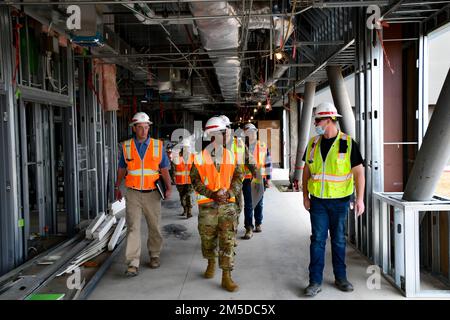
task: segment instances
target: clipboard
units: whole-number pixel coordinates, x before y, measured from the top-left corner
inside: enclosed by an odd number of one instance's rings
[[[165,195],[166,189],[165,184],[160,177],[155,183],[157,189],[160,195],[162,200],[165,200]]]

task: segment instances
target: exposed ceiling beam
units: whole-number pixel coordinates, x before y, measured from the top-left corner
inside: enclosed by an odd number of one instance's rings
[[[150,4],[182,3],[207,2],[223,2],[223,0],[134,0],[118,1],[106,0],[90,1],[86,3],[88,1],[72,0],[68,0],[61,3],[56,3],[53,1],[35,1],[25,2],[14,0],[5,0],[5,2],[0,4],[1,5],[56,5],[60,4],[69,5],[90,5],[123,4],[139,4],[143,3]],[[388,0],[368,1],[329,1],[325,2],[319,0],[312,3],[311,7],[318,8],[354,7],[365,7],[371,5],[385,6],[390,4]],[[228,0],[228,2],[240,2],[243,0]],[[256,2],[264,2],[267,0],[253,0]]]

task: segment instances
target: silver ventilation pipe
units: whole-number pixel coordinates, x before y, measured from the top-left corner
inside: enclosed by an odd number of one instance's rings
[[[225,19],[195,20],[200,35],[203,46],[207,51],[211,51],[228,50],[223,55],[211,54],[209,56],[218,60],[214,64],[218,81],[225,101],[237,101],[238,96],[239,82],[241,67],[237,52],[239,45],[239,30],[240,22],[235,18]],[[190,3],[190,9],[193,16],[212,16],[235,15],[234,9],[225,1],[220,2],[206,3]]]

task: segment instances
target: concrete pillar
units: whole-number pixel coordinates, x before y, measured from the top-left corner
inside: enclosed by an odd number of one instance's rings
[[[403,199],[409,201],[426,201],[432,198],[441,175],[450,157],[450,97],[450,69],[445,81],[437,102],[434,112],[430,120],[429,125],[423,140],[422,145],[418,153],[404,191]]]
[[[310,128],[312,120],[312,113],[314,105],[314,101],[316,86],[316,82],[306,82],[305,87],[305,91],[303,104],[300,122],[298,145],[297,150],[295,168],[294,175],[294,179],[300,182],[299,184],[301,185],[301,181],[304,163],[302,159],[304,153],[308,143],[309,139]]]
[[[340,66],[327,66],[327,74],[334,103],[339,113],[344,117],[339,120],[341,127],[342,131],[348,134],[355,139],[355,117],[353,113],[350,101],[348,94],[342,74]]]
[[[290,133],[289,146],[290,150],[289,155],[289,165],[290,170],[289,175],[290,181],[292,184],[294,175],[295,167],[296,157],[298,142],[298,102],[294,94],[289,94],[289,135]]]

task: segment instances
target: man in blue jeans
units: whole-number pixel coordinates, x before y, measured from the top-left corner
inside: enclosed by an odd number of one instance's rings
[[[246,157],[245,175],[243,183],[244,209],[245,218],[244,221],[244,225],[246,230],[245,235],[241,238],[248,240],[252,238],[254,232],[262,232],[263,210],[263,192],[260,197],[261,198],[252,199],[252,179],[254,183],[261,183],[264,190],[269,187],[271,176],[272,165],[271,160],[270,153],[265,143],[257,139],[257,133],[258,129],[251,123],[247,123],[244,127],[245,136],[249,138],[246,142]],[[252,163],[255,167],[255,170],[261,174],[256,177],[252,175],[252,170],[246,165],[251,165]],[[257,179],[262,179],[262,181],[258,181]],[[253,219],[254,218],[255,224],[253,224]]]
[[[337,127],[337,118],[341,117],[333,104],[325,102],[316,107],[315,116],[315,130],[317,135],[309,141],[304,157],[305,165],[302,179],[304,207],[310,212],[311,227],[312,231],[310,249],[309,284],[304,291],[304,295],[312,297],[321,291],[325,261],[325,247],[329,229],[331,238],[333,271],[337,288],[346,292],[353,291],[353,285],[347,280],[345,260],[346,241],[345,236],[346,221],[351,196],[356,186],[355,215],[360,216],[364,211],[364,188],[365,182],[363,161],[356,142],[348,135],[340,131]]]

